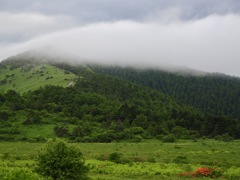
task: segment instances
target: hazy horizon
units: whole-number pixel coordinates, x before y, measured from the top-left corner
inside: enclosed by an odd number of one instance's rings
[[[8,57],[33,49],[58,53],[63,52],[77,57],[81,57],[87,60],[110,65],[114,65],[149,66],[154,67],[165,65],[187,67],[207,72],[215,72],[224,73],[229,75],[240,76],[240,53],[238,52],[240,32],[240,2],[236,0],[224,0],[220,1],[216,0],[211,1],[205,0],[189,1],[191,0],[171,0],[167,1],[159,0],[130,0],[125,3],[119,0],[88,0],[67,2],[63,0],[54,0],[50,2],[43,0],[16,0],[10,1],[4,0],[0,0],[0,21],[1,25],[0,30],[0,61]]]

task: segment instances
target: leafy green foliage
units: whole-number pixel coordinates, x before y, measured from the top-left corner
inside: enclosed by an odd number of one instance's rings
[[[8,167],[2,168],[0,166],[0,174],[1,180],[45,180],[45,178],[43,178],[37,174],[31,171],[32,170],[28,170],[25,168],[16,168],[16,167],[13,169]]]
[[[227,177],[227,179],[234,180],[235,179],[239,179],[240,177],[240,168],[238,167],[232,166],[234,167],[229,168],[224,174],[225,177]]]
[[[116,163],[121,163],[122,162],[122,158],[123,154],[116,152],[112,153],[109,155],[109,160]]]
[[[37,166],[36,170],[41,174],[48,177],[52,177],[55,180],[78,179],[87,179],[87,173],[89,170],[88,166],[85,165],[85,162],[82,154],[78,148],[73,146],[69,146],[67,143],[62,140],[58,140],[54,141],[49,141],[45,148],[41,149],[43,150],[38,154],[37,161]]]
[[[162,138],[163,142],[170,142],[171,143],[176,141],[176,139],[174,135],[172,134],[168,134],[170,135],[167,135]]]

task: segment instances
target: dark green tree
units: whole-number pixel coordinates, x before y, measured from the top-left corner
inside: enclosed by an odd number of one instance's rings
[[[40,124],[41,122],[41,114],[40,116],[39,112],[31,110],[30,110],[27,116],[27,119],[22,123],[25,125]]]
[[[59,126],[58,125],[54,127],[54,133],[59,137],[65,137],[69,135],[69,131],[68,126],[65,125]]]
[[[72,146],[68,145],[65,141],[61,140],[50,140],[47,144],[39,153],[37,157],[37,164],[36,171],[40,174],[47,177],[51,177],[54,180],[79,180],[88,179],[87,174],[89,170],[89,168],[85,163],[83,156],[81,152],[76,146]]]

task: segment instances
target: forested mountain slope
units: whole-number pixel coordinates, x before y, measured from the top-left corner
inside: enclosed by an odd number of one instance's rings
[[[143,69],[125,68],[117,67],[95,66],[92,65],[91,67],[94,71],[102,74],[106,74],[115,76],[126,80],[132,82],[140,84],[151,88],[156,89],[166,94],[171,96],[175,99],[184,104],[191,106],[193,106],[198,109],[202,112],[206,114],[210,113],[214,115],[221,114],[227,115],[232,117],[236,119],[240,119],[240,78],[228,76],[220,74],[211,74],[193,75],[186,73],[173,73],[161,70],[153,69]]]
[[[176,101],[175,99],[156,89],[116,77],[109,75],[98,73],[100,70],[88,65],[83,65],[73,66],[65,63],[61,63],[20,58],[14,58],[0,63],[1,72],[7,69],[8,74],[13,74],[16,70],[20,68],[21,75],[26,75],[37,67],[46,67],[41,70],[50,68],[54,70],[44,71],[45,81],[49,81],[45,77],[54,76],[55,71],[63,72],[62,76],[64,81],[70,77],[75,78],[73,86],[65,86],[52,83],[43,85],[37,81],[42,77],[38,75],[35,77],[35,89],[25,90],[23,94],[19,89],[9,88],[12,90],[5,90],[0,93],[0,140],[13,140],[40,141],[50,137],[62,137],[67,138],[73,141],[86,142],[107,142],[125,140],[141,141],[141,139],[156,138],[172,141],[176,138],[184,138],[191,139],[206,136],[212,137],[229,135],[236,138],[240,138],[240,122],[223,114],[217,115],[209,115],[200,111],[195,108]],[[24,71],[25,67],[30,67],[30,70]],[[19,84],[17,77],[14,83]],[[26,83],[30,82],[25,79],[22,83]],[[15,79],[15,75],[11,78]]]

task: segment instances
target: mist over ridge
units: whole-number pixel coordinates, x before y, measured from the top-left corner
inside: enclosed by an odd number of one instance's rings
[[[1,61],[4,63],[5,62],[13,61],[11,62],[17,61],[21,61],[25,62],[41,64],[41,63],[60,64],[66,64],[70,65],[74,67],[82,66],[90,66],[108,68],[115,68],[128,69],[128,68],[137,70],[138,71],[147,71],[149,70],[164,71],[172,73],[176,73],[180,75],[185,75],[202,76],[210,74],[209,72],[206,72],[184,66],[179,66],[167,64],[163,64],[156,66],[151,65],[131,64],[109,63],[99,62],[98,60],[94,60],[81,57],[66,53],[67,52],[61,52],[55,49],[55,50],[51,49],[51,51],[44,49],[40,50],[31,50],[12,56],[9,57]]]
[[[105,0],[84,2],[74,1],[67,3],[61,0],[57,1],[48,2],[48,8],[46,8],[45,1],[38,1],[34,2],[23,1],[20,3],[16,1],[14,5],[4,0],[4,5],[0,9],[0,23],[5,25],[0,27],[0,61],[10,56],[34,49],[41,51],[43,49],[49,53],[54,53],[65,52],[73,56],[80,57],[86,61],[109,65],[151,67],[160,67],[164,65],[187,67],[202,71],[223,73],[236,76],[240,76],[238,68],[240,66],[238,48],[240,45],[240,10],[239,12],[240,3],[234,0],[212,1],[211,2],[204,0],[194,2],[187,0],[180,1],[172,0],[167,2],[160,0],[139,1],[132,0],[127,3],[123,3],[118,0],[113,1]],[[58,3],[58,9],[56,9],[56,3]]]
[[[121,61],[110,61],[110,62],[97,59],[91,59],[72,54],[65,51],[51,47],[42,47],[38,49],[33,49],[14,55],[2,60],[2,62],[15,61],[26,61],[30,63],[35,63],[39,64],[44,63],[55,64],[67,64],[74,67],[82,66],[89,66],[106,68],[110,68],[131,69],[139,71],[149,71],[149,70],[166,72],[173,73],[183,76],[224,76],[229,77],[238,78],[238,76],[234,76],[227,74],[219,72],[210,72],[204,71],[186,66],[181,65],[167,64],[169,63],[161,64],[143,64],[130,62],[128,63],[121,63]]]

